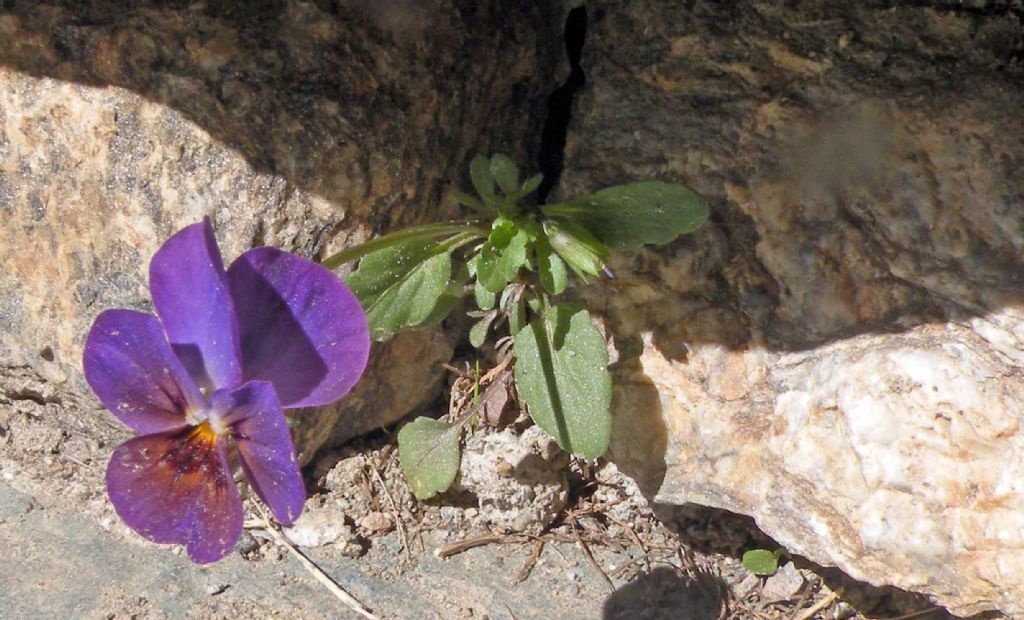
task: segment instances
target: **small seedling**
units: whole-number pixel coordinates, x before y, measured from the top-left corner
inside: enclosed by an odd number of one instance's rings
[[[470,164],[470,177],[477,195],[454,191],[453,198],[475,214],[470,218],[404,229],[338,253],[323,262],[330,269],[361,257],[359,265],[345,280],[362,303],[374,338],[383,341],[400,331],[428,327],[443,320],[462,296],[471,296],[476,307],[467,314],[475,320],[468,334],[470,344],[479,349],[494,334],[499,365],[512,366],[515,391],[535,423],[551,435],[564,450],[584,458],[600,458],[610,442],[612,385],[605,339],[583,307],[557,301],[575,280],[582,282],[608,274],[605,265],[609,250],[636,251],[646,244],[664,244],[699,228],[710,215],[706,200],[686,186],[658,181],[642,181],[608,188],[558,204],[537,206],[523,203],[541,183],[540,175],[521,181],[513,160],[499,154],[489,159],[478,155]],[[479,402],[459,419],[449,423],[421,417],[406,425],[398,435],[400,461],[416,497],[424,500],[446,490],[458,470],[461,429],[487,398],[486,389]]]
[[[773,552],[766,549],[754,549],[746,551],[743,555],[741,561],[742,565],[749,571],[754,574],[760,576],[772,576],[778,571],[780,558],[785,554],[785,550],[780,548]]]

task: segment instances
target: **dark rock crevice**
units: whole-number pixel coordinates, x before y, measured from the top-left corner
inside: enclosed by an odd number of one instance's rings
[[[547,116],[541,134],[541,142],[537,157],[538,166],[544,178],[537,190],[537,204],[544,204],[550,192],[556,187],[564,166],[564,152],[572,114],[572,108],[576,93],[586,82],[586,77],[581,64],[582,53],[585,42],[588,19],[586,7],[582,6],[570,10],[565,22],[563,40],[570,69],[570,73],[563,84],[554,91],[547,99]]]

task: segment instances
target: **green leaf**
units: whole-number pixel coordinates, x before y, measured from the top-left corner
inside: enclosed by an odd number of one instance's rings
[[[513,336],[517,335],[525,325],[527,320],[526,307],[525,301],[521,297],[510,309],[508,315],[509,329],[509,333]]]
[[[477,222],[466,220],[421,225],[403,229],[365,242],[341,251],[321,261],[321,265],[329,269],[334,269],[350,261],[358,259],[389,247],[403,245],[416,240],[433,239],[441,237],[449,237],[456,234],[472,234],[476,236],[484,236]]]
[[[753,549],[745,552],[742,557],[741,562],[744,567],[753,574],[764,576],[770,576],[775,574],[778,569],[778,562],[779,554],[763,549]]]
[[[491,175],[506,196],[513,196],[517,195],[519,190],[518,171],[516,166],[512,159],[505,155],[501,154],[496,154],[492,156],[490,163],[490,171]]]
[[[535,247],[538,275],[542,285],[547,292],[553,295],[561,294],[567,286],[568,277],[565,263],[561,258],[552,248],[547,238],[543,235],[537,238]]]
[[[471,161],[470,168],[470,175],[472,183],[478,194],[487,202],[493,201],[495,196],[494,187],[494,181],[491,172],[491,166],[490,162],[487,158],[478,155]]]
[[[515,285],[510,285],[504,289],[501,295],[499,303],[499,309],[507,315],[509,323],[509,332],[513,337],[519,332],[526,323],[526,306],[524,301],[522,288]],[[519,294],[517,298],[512,297],[516,294],[517,290]]]
[[[474,279],[473,286],[473,291],[474,299],[479,309],[484,310],[491,310],[494,306],[496,295],[483,287],[477,276],[477,266],[481,255],[477,254],[465,263],[469,276]]]
[[[344,280],[362,304],[374,339],[383,341],[403,329],[421,326],[429,319],[447,291],[451,273],[450,247],[432,240],[416,240],[383,249],[364,256],[357,269]]]
[[[468,194],[452,188],[450,192],[453,198],[460,204],[470,208],[487,217],[493,217],[497,212],[495,209],[485,204],[478,199]]]
[[[492,310],[475,323],[471,328],[469,332],[469,343],[475,348],[479,349],[485,341],[488,330],[491,324],[497,315],[497,312]]]
[[[499,292],[511,281],[515,278],[520,267],[528,264],[527,257],[528,234],[519,228],[510,219],[500,218],[495,221],[490,235],[482,247],[477,265],[477,278],[486,290],[495,293]]]
[[[610,411],[612,387],[611,376],[607,369],[608,357],[605,340],[592,323],[587,311],[568,305],[562,305],[550,309],[518,333],[514,342],[516,388],[531,416],[538,425],[554,437],[563,449],[586,458],[597,458],[605,453],[609,444],[612,421]]]
[[[441,294],[430,314],[415,327],[421,328],[434,326],[440,324],[448,315],[457,302],[464,294],[464,281],[460,282],[457,278],[448,283],[445,292]]]
[[[684,185],[654,181],[642,181],[603,189],[592,195],[576,198],[565,204],[552,205],[543,209],[545,215],[566,217],[582,225],[608,246],[623,250],[635,250],[646,244],[666,244],[682,234],[693,232],[709,218],[709,205],[703,197]]]
[[[433,419],[420,417],[404,426],[398,433],[398,448],[400,463],[413,493],[417,499],[424,500],[448,489],[457,475],[460,458],[459,442],[460,434],[450,432],[452,425]]]
[[[476,198],[467,193],[455,189],[451,189],[450,192],[453,198],[460,204],[473,208],[482,209],[484,205]]]
[[[543,174],[537,174],[527,179],[523,184],[520,191],[520,196],[525,196],[536,190],[543,180]]]
[[[495,302],[496,294],[488,290],[477,280],[474,284],[474,298],[478,307],[482,310],[489,310],[493,308]]]

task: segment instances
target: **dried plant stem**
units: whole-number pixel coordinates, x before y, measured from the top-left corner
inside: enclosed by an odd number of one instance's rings
[[[393,498],[382,477],[376,466],[368,458],[367,463],[371,470],[377,482],[382,489],[385,497],[391,509],[392,517],[395,521],[397,530],[407,559],[411,559],[411,552],[408,539],[404,525],[396,503]]]
[[[826,609],[834,603],[839,598],[840,594],[836,591],[832,591],[823,599],[799,615],[794,617],[793,620],[809,620],[817,613]]]
[[[623,573],[631,567],[637,565],[640,559],[636,558],[629,558],[626,562],[621,565],[613,570],[609,574],[610,577],[616,577]]]
[[[478,537],[464,540],[439,547],[435,550],[434,555],[439,558],[442,559],[461,553],[475,547],[482,546],[489,544],[506,542],[505,538],[495,535],[486,535]]]
[[[317,565],[298,550],[271,522],[261,505],[255,505],[262,518],[261,529],[269,533],[276,543],[287,548],[312,575],[339,600],[350,609],[369,620],[378,620],[377,616],[371,613],[356,599],[348,593]]]
[[[545,541],[541,538],[538,538],[527,560],[517,573],[515,578],[514,583],[520,583],[527,579],[540,556],[541,553],[545,545]]]
[[[587,559],[603,578],[609,587],[610,592],[614,593],[616,589],[613,581],[603,569],[593,556],[588,546],[580,535],[575,519],[571,523],[577,543]]]

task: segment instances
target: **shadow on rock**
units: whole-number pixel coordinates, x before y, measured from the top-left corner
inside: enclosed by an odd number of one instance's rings
[[[664,619],[713,620],[718,619],[723,603],[720,595],[724,591],[725,585],[718,577],[705,573],[700,573],[695,576],[684,575],[666,567],[659,567],[648,573],[641,574],[628,584],[615,591],[605,602],[602,616],[603,620],[660,620]]]
[[[53,0],[33,3],[0,2],[0,64],[25,74],[92,86],[122,87],[174,109],[222,143],[240,152],[257,170],[282,176],[300,189],[316,194],[386,228],[395,224],[391,219],[422,217],[441,200],[444,181],[460,171],[475,149],[487,149],[488,138],[519,145],[524,124],[532,109],[546,87],[541,57],[548,53],[547,10],[534,1],[500,8],[409,0],[374,3],[267,0],[240,4],[220,1],[197,3],[140,0],[126,3],[100,0],[74,3]],[[118,117],[118,133],[130,139],[139,122],[135,110],[125,108]],[[117,144],[111,143],[111,157],[117,157]]]
[[[757,548],[773,550],[783,547],[760,529],[751,517],[720,509],[693,504],[675,505],[654,503],[652,507],[657,518],[669,528],[677,533],[687,547],[706,555],[724,555],[740,559],[745,551]],[[797,568],[813,572],[832,592],[841,592],[843,600],[865,616],[886,618],[920,613],[929,620],[944,620],[958,617],[931,603],[927,596],[890,586],[877,586],[854,579],[834,567],[824,567],[801,557],[790,558]],[[971,616],[971,620],[989,620],[1001,616],[991,613]]]
[[[621,471],[635,480],[644,494],[649,497],[656,494],[661,485],[667,471],[666,454],[668,443],[668,430],[662,414],[660,396],[656,386],[644,373],[638,359],[631,358],[614,363],[611,368],[614,377],[612,403],[613,425],[610,458]]]

